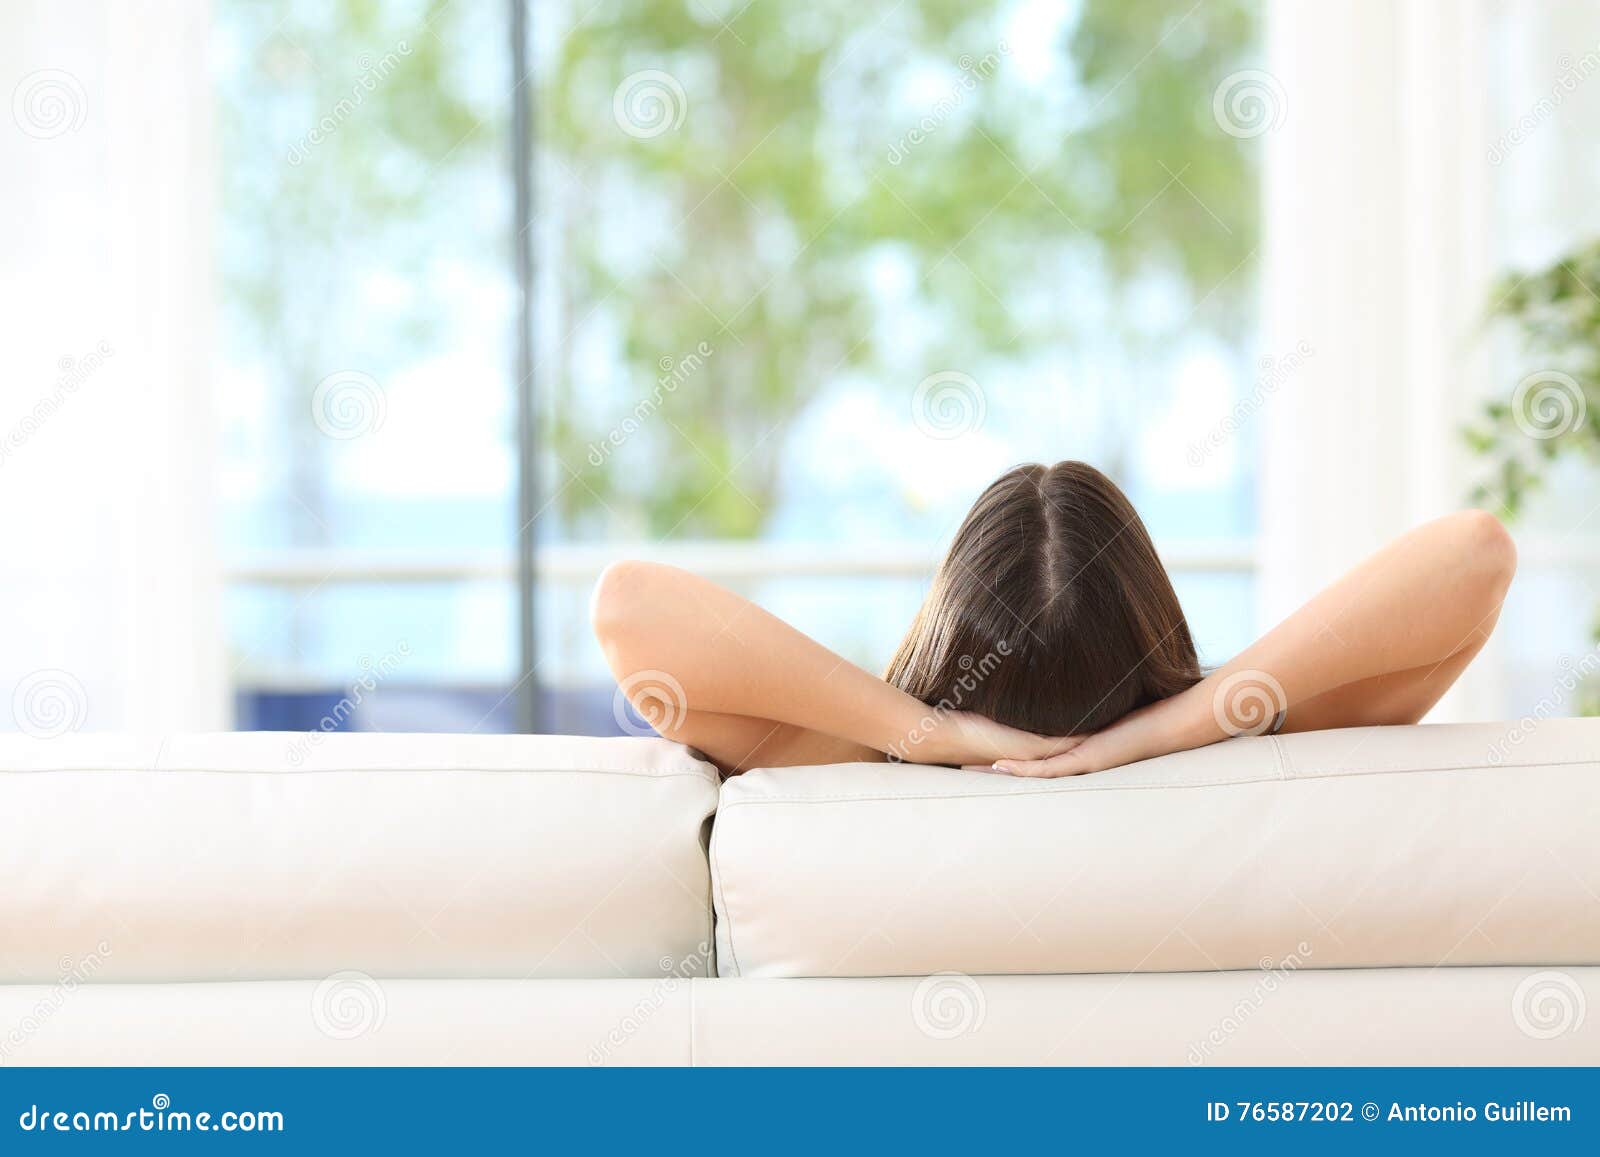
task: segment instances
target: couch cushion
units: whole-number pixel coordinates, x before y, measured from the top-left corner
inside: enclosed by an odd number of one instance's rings
[[[1600,1062],[1600,1018],[1585,1014],[1585,1002],[1600,999],[1600,969],[1463,968],[1448,969],[1257,970],[1125,975],[973,976],[948,971],[925,977],[694,981],[693,986],[693,1063],[710,1066],[801,1065],[1073,1065],[1210,1066],[1381,1065],[1593,1065]]]
[[[1582,1013],[1600,999],[1600,969],[1454,968],[1000,977],[946,973],[929,977],[778,980],[385,980],[344,974],[326,981],[89,985],[66,992],[57,986],[0,986],[0,1069],[38,1065],[708,1065],[1572,1065],[1600,1063],[1600,1017]]]
[[[169,984],[94,984],[64,994],[57,986],[0,985],[0,1068],[49,1065],[147,1066],[464,1065],[688,1065],[693,978],[591,980],[381,980],[358,973],[340,973],[326,980]]]
[[[1534,726],[1497,724],[1370,728],[1239,739],[1094,775],[1045,782],[931,767],[872,764],[753,771],[725,783],[712,848],[721,973],[757,977],[1109,972],[1243,969],[1294,958],[1296,968],[1490,964],[1600,964],[1600,720],[1548,720]]]
[[[709,971],[709,880],[702,835],[716,798],[716,771],[678,745],[659,740],[548,737],[253,733],[142,739],[72,735],[46,740],[0,735],[0,982],[58,984],[67,975],[90,981],[319,979],[346,969],[384,977],[589,977],[703,975]]]

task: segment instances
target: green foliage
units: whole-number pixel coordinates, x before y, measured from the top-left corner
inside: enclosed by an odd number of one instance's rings
[[[1520,339],[1522,365],[1536,367],[1508,393],[1485,402],[1478,421],[1463,432],[1469,447],[1484,460],[1487,476],[1473,491],[1473,501],[1496,509],[1510,521],[1522,514],[1531,496],[1543,485],[1548,471],[1558,459],[1576,457],[1591,463],[1600,462],[1600,241],[1596,241],[1574,251],[1539,271],[1508,274],[1492,290],[1491,320],[1509,325]],[[1600,687],[1590,678],[1579,683],[1575,706],[1580,715],[1600,715]],[[1600,616],[1598,612],[1590,631],[1592,640],[1600,644]]]
[[[1048,357],[1081,336],[1088,312],[1073,293],[1104,294],[1093,337],[1155,346],[1197,326],[1240,341],[1251,319],[1257,210],[1256,145],[1220,131],[1211,104],[1220,80],[1245,65],[1258,35],[1256,3],[1216,0],[1188,11],[1154,0],[1089,0],[1046,44],[1004,45],[1010,6],[942,0],[890,8],[841,2],[747,4],[723,28],[706,5],[667,0],[603,4],[560,40],[539,86],[540,140],[550,179],[543,195],[563,222],[559,268],[562,327],[601,321],[611,359],[626,368],[625,398],[649,396],[662,358],[678,358],[704,340],[716,350],[623,452],[586,464],[578,448],[602,438],[634,404],[588,400],[568,350],[546,351],[541,363],[551,449],[583,484],[563,486],[559,500],[569,534],[600,533],[611,511],[632,511],[649,535],[752,536],[770,507],[785,429],[830,381],[853,371],[909,395],[918,377],[943,368]],[[658,84],[659,114],[682,122],[646,136],[625,132],[613,112],[618,89],[645,69],[668,74],[682,92]],[[908,382],[892,374],[904,339],[872,283],[885,261],[909,273],[915,293],[893,307],[916,318],[924,368]],[[1154,318],[1131,299],[1154,280],[1189,304],[1172,317]],[[1025,49],[1036,68],[1041,48],[1052,66],[1030,78],[1015,62]],[[907,138],[925,117],[932,125],[916,143]]]
[[[1486,462],[1487,478],[1474,489],[1473,501],[1499,510],[1506,518],[1517,518],[1555,460],[1573,454],[1595,463],[1600,459],[1600,299],[1600,241],[1570,253],[1541,271],[1506,275],[1492,290],[1491,320],[1509,324],[1520,338],[1522,363],[1534,369],[1510,393],[1485,402],[1478,421],[1463,432],[1469,447]]]
[[[1521,514],[1529,495],[1541,486],[1550,463],[1571,453],[1600,462],[1600,297],[1593,286],[1600,286],[1600,242],[1594,242],[1537,272],[1507,275],[1494,287],[1490,318],[1514,325],[1523,345],[1523,364],[1536,367],[1508,397],[1495,397],[1485,404],[1478,423],[1466,430],[1467,444],[1487,462],[1491,476],[1474,489],[1474,501],[1498,507],[1509,519]]]

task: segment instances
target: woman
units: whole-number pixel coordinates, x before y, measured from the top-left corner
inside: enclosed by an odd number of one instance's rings
[[[594,627],[609,664],[635,707],[663,734],[697,748],[724,770],[895,758],[1051,778],[1097,771],[1243,734],[1419,722],[1488,640],[1515,569],[1515,548],[1495,517],[1473,509],[1434,520],[1398,538],[1329,587],[1231,661],[1204,674],[1178,600],[1142,522],[1120,489],[1092,466],[1069,461],[1013,468],[984,491],[959,529],[924,604],[881,680],[846,661],[745,599],[677,568],[642,562],[616,563],[601,576],[593,603]]]

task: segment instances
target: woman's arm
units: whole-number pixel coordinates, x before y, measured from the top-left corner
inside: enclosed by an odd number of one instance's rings
[[[1141,709],[1047,760],[1000,760],[993,769],[1019,775],[1060,776],[1100,770],[1267,729],[1278,711],[1285,712],[1283,731],[1418,722],[1477,654],[1491,632],[1515,570],[1516,552],[1509,534],[1493,515],[1473,509],[1433,520],[1395,540],[1334,583],[1241,654],[1185,692]]]
[[[1036,758],[1054,749],[1053,742],[964,713],[936,710],[850,663],[746,599],[688,572],[660,564],[631,561],[608,566],[597,584],[591,611],[595,633],[622,691],[657,732],[699,749],[725,771],[754,767],[882,759],[887,752],[914,762],[959,764],[1002,757]]]

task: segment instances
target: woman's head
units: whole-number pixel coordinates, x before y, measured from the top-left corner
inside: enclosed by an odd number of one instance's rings
[[[1044,736],[1097,731],[1133,709],[1181,691],[1201,678],[1195,648],[1179,603],[1142,522],[1121,490],[1099,471],[1081,462],[1065,461],[1049,467],[1035,464],[1014,468],[988,487],[968,513],[935,577],[929,594],[884,678],[926,703],[982,714]]]

